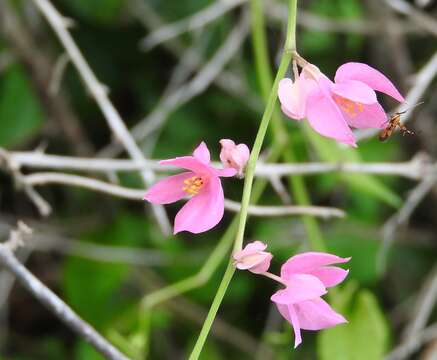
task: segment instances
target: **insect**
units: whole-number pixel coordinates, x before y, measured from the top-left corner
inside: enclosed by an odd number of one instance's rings
[[[405,125],[401,123],[401,115],[405,113],[406,111],[407,110],[404,111],[395,113],[395,114],[391,116],[390,121],[389,119],[388,124],[379,134],[379,139],[380,141],[384,141],[388,139],[392,134],[394,130],[398,127],[403,136],[407,134],[412,135],[416,134],[415,133],[415,132],[408,129]],[[413,106],[416,106],[421,104],[424,102],[419,103]]]

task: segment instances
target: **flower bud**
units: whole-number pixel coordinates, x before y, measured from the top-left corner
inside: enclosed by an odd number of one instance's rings
[[[233,140],[225,139],[220,140],[221,147],[220,158],[222,163],[225,168],[233,168],[237,170],[237,176],[241,178],[243,175],[245,167],[249,158],[250,154],[249,148],[244,144],[240,144],[236,145]]]
[[[253,273],[257,274],[266,272],[270,265],[271,260],[273,256],[271,253],[263,251],[266,249],[267,245],[259,241],[255,241],[246,245],[243,250],[237,252],[233,255],[234,263],[237,269],[244,270],[248,270]]]

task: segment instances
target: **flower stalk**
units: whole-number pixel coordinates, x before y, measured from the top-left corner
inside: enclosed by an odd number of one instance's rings
[[[234,245],[234,251],[238,251],[242,249],[244,236],[248,213],[248,209],[250,202],[255,168],[262,146],[275,106],[279,81],[283,78],[289,65],[295,50],[295,42],[297,0],[290,0],[289,3],[287,34],[283,53],[279,67],[269,95],[267,103],[249,159],[246,169],[246,172],[237,233]],[[200,333],[189,359],[194,360],[198,359],[202,350],[218,310],[231,280],[235,271],[232,261],[230,261],[221,282]]]

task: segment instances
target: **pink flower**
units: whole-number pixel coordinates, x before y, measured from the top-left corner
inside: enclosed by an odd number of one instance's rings
[[[233,140],[226,139],[220,140],[221,147],[220,158],[224,168],[232,168],[236,169],[239,177],[243,177],[243,173],[246,165],[249,158],[250,154],[249,148],[244,144],[240,144],[236,145]]]
[[[243,270],[248,270],[253,273],[258,274],[263,273],[267,271],[270,265],[271,260],[273,256],[271,253],[263,251],[266,249],[267,245],[259,241],[255,241],[246,245],[244,249],[235,253],[233,256],[235,263],[236,268]]]
[[[286,288],[278,291],[270,298],[275,303],[281,315],[293,326],[295,337],[295,348],[302,342],[301,333],[301,329],[308,330],[319,330],[347,322],[344,317],[334,311],[321,297],[328,292],[325,288],[337,285],[343,281],[349,272],[341,268],[329,265],[348,262],[351,258],[343,258],[330,254],[318,252],[308,252],[291,257],[282,267],[280,279]]]
[[[387,117],[385,111],[378,102],[375,91],[380,91],[401,102],[405,101],[403,97],[387,77],[375,69],[365,64],[350,62],[338,67],[334,83],[324,75],[313,65],[309,64],[304,67],[301,73],[294,83],[291,79],[282,79],[279,85],[278,94],[283,112],[288,116],[298,120],[306,117],[314,130],[322,135],[356,147],[355,138],[350,128],[384,128],[387,123]]]
[[[180,167],[189,171],[163,179],[151,187],[144,196],[145,200],[158,204],[166,204],[175,202],[187,196],[191,196],[191,198],[181,209],[176,216],[174,226],[174,234],[183,231],[188,231],[194,233],[200,233],[209,230],[219,223],[223,216],[224,210],[224,196],[221,184],[220,177],[230,177],[236,174],[236,170],[231,168],[225,169],[215,169],[210,164],[210,154],[206,145],[203,141],[195,150],[192,156],[177,157],[177,158],[160,161],[161,165],[172,165]]]

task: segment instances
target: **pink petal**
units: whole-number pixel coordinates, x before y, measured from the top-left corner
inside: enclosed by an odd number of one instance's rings
[[[340,108],[342,112],[345,119],[349,126],[356,128],[386,128],[388,120],[385,111],[379,103],[369,105],[362,105],[361,110],[363,111],[356,111],[355,116],[351,116]]]
[[[276,303],[281,304],[288,305],[297,303],[306,300],[312,299],[323,295],[327,292],[325,287],[321,281],[317,277],[310,275],[302,274],[297,275],[293,275],[289,278],[287,278],[287,286],[285,289],[279,290],[274,294],[272,295],[271,300]]]
[[[234,158],[238,165],[240,166],[244,166],[247,162],[250,156],[250,151],[247,145],[245,144],[239,144],[236,146],[236,150],[234,153]]]
[[[252,267],[249,271],[256,274],[261,274],[265,272],[269,269],[271,261],[273,257],[273,256],[271,253],[267,252],[260,252],[259,254],[263,256],[263,261],[258,264],[257,265]]]
[[[177,175],[170,176],[158,182],[148,189],[143,199],[156,204],[165,204],[172,203],[181,199],[188,194],[182,190],[184,186],[183,181],[194,176],[194,173],[190,172],[185,172]]]
[[[340,263],[344,263],[348,262],[351,258],[342,258],[335,255],[330,254],[321,252],[304,252],[306,253],[299,254],[292,257],[281,267],[281,278],[288,280],[292,275],[297,274],[301,274],[310,273],[315,270],[319,269],[320,267]]]
[[[255,241],[248,244],[241,250],[237,252],[233,255],[234,259],[237,260],[241,259],[243,257],[258,251],[262,251],[266,249],[267,247],[268,246],[260,241]]]
[[[375,92],[368,85],[363,82],[358,81],[354,80],[346,80],[340,83],[333,84],[331,88],[332,92],[342,97],[350,100],[354,102],[358,102],[364,104],[373,104],[377,102],[377,98]]]
[[[259,241],[255,241],[248,244],[240,251],[234,253],[233,258],[235,261],[235,265],[238,269],[243,270],[248,270],[252,272],[257,274],[266,272],[270,265],[271,260],[273,256],[271,253],[262,251],[266,249],[267,245]]]
[[[335,312],[330,306],[330,305],[320,298],[317,299],[309,300],[293,305],[296,312],[301,329],[308,330],[319,330],[332,327],[339,324],[343,323],[347,323],[347,320],[341,315]]]
[[[298,119],[296,114],[295,116],[295,114],[288,111],[287,108],[286,108],[282,105],[281,104],[281,109],[284,114],[288,117],[294,120],[301,120],[305,117],[304,116],[299,118]]]
[[[335,82],[340,83],[349,80],[356,80],[365,83],[373,89],[384,93],[394,98],[400,102],[406,101],[393,84],[384,74],[364,63],[349,62],[340,66],[337,70],[335,77]]]
[[[193,155],[194,157],[203,163],[207,165],[210,163],[210,153],[205,143],[202,141],[198,147],[194,150]]]
[[[305,117],[305,98],[302,93],[301,84],[298,78],[294,84],[290,78],[284,78],[279,82],[278,91],[278,95],[282,108],[286,114],[288,116],[295,119],[301,119]]]
[[[211,177],[207,185],[200,192],[200,193],[192,197],[181,209],[176,215],[174,229],[174,234],[183,231],[188,231],[194,233],[200,233],[209,230],[219,223],[223,216],[224,210],[224,196],[219,177]]]
[[[295,341],[294,348],[295,348],[302,343],[302,341],[299,321],[296,313],[294,309],[293,305],[288,305],[290,306],[280,304],[276,304],[278,310],[283,317],[292,325],[294,332],[295,337]]]
[[[205,164],[196,158],[192,156],[185,156],[183,157],[178,157],[171,159],[165,160],[161,160],[159,163],[162,165],[171,165],[183,168],[191,171],[197,174],[201,175],[210,174],[214,174],[215,169],[210,166]]]
[[[309,94],[307,106],[307,118],[312,128],[317,132],[322,135],[352,146],[356,146],[355,137],[344,119],[340,110],[331,97],[326,95],[323,91],[316,89]]]
[[[350,271],[337,267],[322,267],[308,273],[314,276],[321,280],[325,287],[330,287],[335,286],[342,282],[346,277]]]
[[[237,170],[233,168],[225,168],[223,169],[215,169],[216,175],[222,177],[232,177],[236,175],[237,174]]]

